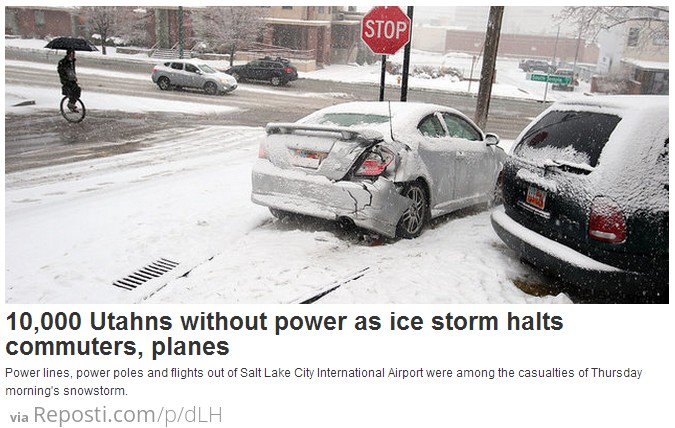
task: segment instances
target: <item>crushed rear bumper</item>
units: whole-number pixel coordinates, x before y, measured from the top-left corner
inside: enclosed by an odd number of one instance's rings
[[[356,226],[371,230],[391,238],[395,237],[398,221],[411,204],[410,199],[401,196],[399,187],[389,179],[381,178],[374,181],[367,180],[357,181],[333,181],[323,176],[304,173],[301,169],[289,170],[276,167],[266,160],[256,161],[252,173],[252,201],[257,204],[281,210],[331,220],[350,219]]]

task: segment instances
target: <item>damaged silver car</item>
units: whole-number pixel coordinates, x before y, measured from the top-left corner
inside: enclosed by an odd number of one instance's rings
[[[296,213],[321,218],[347,222],[390,238],[413,238],[419,236],[430,219],[465,207],[492,201],[499,189],[498,180],[506,154],[498,145],[499,139],[495,134],[486,134],[467,117],[457,110],[439,105],[405,102],[353,102],[327,107],[293,123],[269,123],[266,128],[267,136],[260,145],[259,156],[252,173],[252,202],[269,208],[275,216]]]

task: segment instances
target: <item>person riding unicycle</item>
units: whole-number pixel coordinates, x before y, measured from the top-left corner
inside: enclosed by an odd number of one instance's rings
[[[68,109],[73,112],[77,112],[76,102],[80,97],[81,93],[81,89],[77,83],[77,80],[75,66],[75,51],[72,49],[68,49],[65,57],[59,61],[57,69],[62,86],[62,94],[70,99],[67,105]]]

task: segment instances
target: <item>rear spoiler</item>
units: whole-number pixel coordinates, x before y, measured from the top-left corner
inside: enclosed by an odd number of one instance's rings
[[[268,123],[265,129],[267,134],[290,134],[296,131],[307,131],[328,133],[339,134],[343,140],[358,140],[369,143],[374,143],[384,140],[383,135],[377,131],[366,129],[359,129],[343,127],[336,127],[316,125],[309,125],[294,123]]]

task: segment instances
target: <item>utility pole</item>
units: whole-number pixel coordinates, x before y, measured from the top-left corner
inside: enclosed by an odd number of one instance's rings
[[[556,39],[555,41],[553,53],[552,64],[550,64],[554,67],[557,67],[556,64],[557,47],[559,39],[560,30],[560,26],[559,24],[557,31]],[[549,85],[549,80],[548,82],[551,72],[551,67],[548,67],[547,74],[547,78],[544,95],[543,100],[544,104],[546,101]]]
[[[494,79],[496,61],[504,9],[504,6],[491,6],[490,9],[484,48],[484,57],[479,86],[478,97],[475,117],[475,121],[481,129],[485,128],[487,121],[492,86]]]

